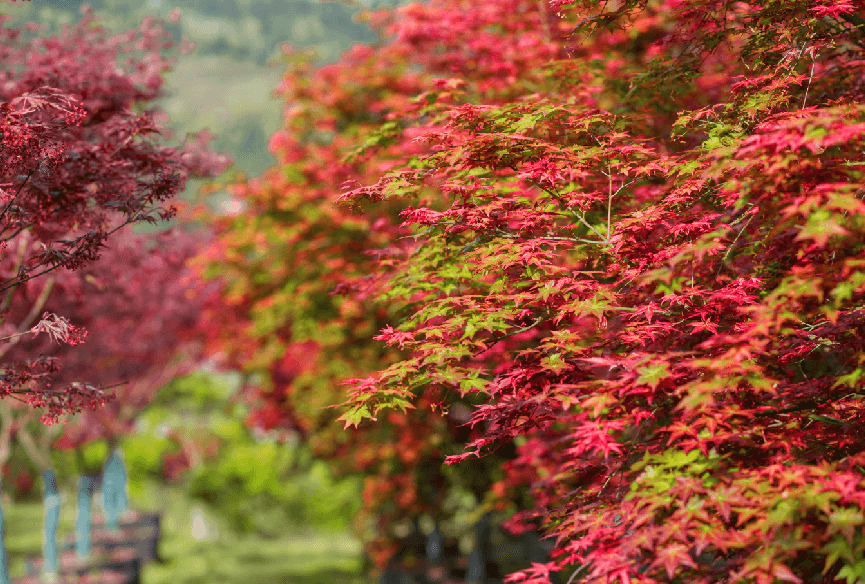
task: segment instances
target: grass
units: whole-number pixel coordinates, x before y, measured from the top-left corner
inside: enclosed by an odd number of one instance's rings
[[[161,555],[168,561],[162,565],[153,563],[143,566],[142,584],[263,584],[374,584],[375,580],[360,573],[360,545],[347,533],[313,531],[288,533],[277,538],[267,539],[252,535],[242,536],[232,532],[216,519],[208,516],[206,523],[210,525],[211,538],[198,541],[192,535],[192,516],[197,504],[181,495],[178,490],[150,484],[143,491],[133,495],[135,509],[162,511],[162,538],[160,544]],[[4,500],[3,509],[6,521],[6,539],[12,578],[24,576],[24,563],[27,558],[41,556],[43,507],[40,502],[11,504]],[[61,505],[61,517],[58,529],[58,541],[74,530],[74,497],[68,492]]]

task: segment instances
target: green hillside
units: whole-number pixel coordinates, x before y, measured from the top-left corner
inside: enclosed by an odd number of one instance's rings
[[[138,27],[146,16],[161,17],[177,42],[186,37],[197,45],[191,54],[180,56],[175,70],[166,76],[165,97],[156,103],[171,117],[169,125],[176,133],[178,143],[188,133],[208,128],[216,137],[211,144],[217,150],[229,153],[235,159],[236,169],[255,177],[275,162],[267,149],[268,137],[281,126],[283,104],[271,96],[281,77],[282,67],[278,60],[283,44],[314,48],[321,64],[336,60],[341,53],[357,43],[374,43],[377,37],[368,26],[358,21],[364,8],[379,8],[394,4],[375,0],[356,2],[323,2],[311,0],[148,0],[141,2],[131,0],[36,0],[3,5],[2,11],[12,18],[11,22],[37,21],[59,31],[62,24],[71,24],[80,20],[82,4],[90,4],[102,25],[112,32],[121,32]],[[198,183],[192,181],[183,196],[189,198],[197,189]],[[176,9],[180,11],[180,22],[169,23],[169,14]]]

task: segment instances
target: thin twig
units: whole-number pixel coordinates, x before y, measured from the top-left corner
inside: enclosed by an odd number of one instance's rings
[[[587,565],[585,564],[581,564],[574,572],[571,576],[567,582],[567,584],[572,584],[572,583],[577,575],[585,569],[586,569]]]
[[[14,271],[19,274],[22,265],[27,243],[27,237],[22,237],[18,245],[18,255]],[[0,315],[6,311],[11,301],[12,291],[10,290],[5,296],[3,304],[0,308]]]
[[[603,240],[604,236],[593,227],[585,221],[584,217],[572,209],[569,210],[571,214],[579,219],[581,223]],[[561,194],[554,192],[533,180],[529,178],[526,178],[527,181],[554,197],[558,199],[562,198]],[[603,244],[607,244],[606,240]]]
[[[813,50],[812,51],[811,55],[812,57],[812,64],[809,76],[808,82],[803,100],[802,109],[804,109],[806,105],[808,94],[813,77],[814,73],[815,64],[815,60]]]
[[[13,346],[19,342],[20,336],[29,333],[33,322],[37,319],[49,296],[55,283],[55,278],[49,278],[36,301],[31,308],[30,312],[18,328],[19,332],[11,337],[8,344],[4,347],[0,347],[0,358],[2,358]]]
[[[25,178],[14,195],[10,199],[8,203],[4,209],[0,213],[0,219],[4,218],[6,213],[9,209],[14,201],[25,185],[35,170],[34,168]],[[2,230],[0,230],[0,237],[5,233],[7,227],[4,226]]]
[[[490,350],[496,344],[518,334],[528,331],[543,322],[546,317],[543,315],[538,317],[535,321],[528,325],[497,338],[493,339],[491,344],[485,349],[476,354],[473,358],[477,358],[484,353]]]

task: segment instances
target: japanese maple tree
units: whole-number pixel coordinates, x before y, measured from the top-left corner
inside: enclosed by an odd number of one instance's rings
[[[311,428],[326,452],[369,474],[366,505],[382,537],[394,518],[418,512],[417,495],[426,470],[463,439],[469,445],[440,476],[515,449],[501,479],[481,487],[502,506],[519,511],[527,488],[532,502],[508,523],[514,531],[539,526],[556,541],[553,561],[510,576],[509,581],[548,582],[550,572],[563,572],[571,582],[859,581],[865,577],[862,451],[863,308],[862,97],[863,7],[861,2],[680,0],[462,2],[438,0],[375,16],[388,39],[375,49],[356,48],[337,64],[314,72],[301,61],[286,74],[286,129],[271,140],[282,167],[234,188],[241,214],[217,220],[217,244],[208,252],[209,274],[230,283],[215,310],[211,345],[251,373],[267,373],[258,387],[269,422]],[[337,437],[323,404],[343,394],[335,382],[355,374],[342,419],[359,429]],[[451,423],[465,406],[474,409],[469,429]],[[371,545],[381,564],[394,547]],[[380,373],[356,375],[381,362]],[[368,344],[370,334],[386,347]]]
[[[555,9],[575,15],[574,37],[582,42],[568,58],[542,64],[556,82],[504,105],[469,100],[436,118],[447,125],[426,134],[437,151],[407,160],[373,184],[344,192],[346,202],[406,200],[403,226],[415,226],[416,247],[389,255],[382,294],[413,300],[409,312],[384,329],[378,338],[411,351],[408,357],[366,379],[356,380],[344,419],[353,426],[389,407],[412,408],[425,396],[446,390],[481,396],[471,421],[485,432],[447,462],[455,464],[513,440],[519,445],[502,488],[528,484],[537,506],[510,521],[514,530],[537,523],[557,541],[553,561],[513,575],[507,581],[541,583],[565,569],[570,582],[772,582],[861,581],[865,576],[863,413],[863,165],[862,4],[858,2],[625,1],[614,3],[551,1]],[[429,22],[418,42],[436,43],[450,33]]]
[[[223,204],[222,214],[203,209],[201,216],[218,234],[200,262],[203,277],[222,281],[224,290],[205,320],[211,354],[223,356],[223,366],[241,368],[247,375],[246,392],[254,410],[249,423],[265,428],[299,432],[340,473],[365,473],[364,510],[357,522],[373,560],[382,565],[395,551],[393,526],[424,512],[442,518],[443,501],[454,487],[482,499],[491,487],[502,461],[512,455],[512,448],[452,473],[440,461],[477,433],[465,426],[474,402],[455,393],[425,396],[428,405],[455,404],[448,417],[430,416],[425,411],[391,412],[388,426],[367,425],[363,432],[347,433],[334,421],[340,413],[329,407],[346,399],[344,379],[366,374],[399,358],[402,351],[373,342],[373,338],[400,310],[398,301],[378,302],[374,300],[376,249],[411,231],[399,228],[401,203],[380,205],[371,217],[361,217],[336,204],[335,195],[346,181],[370,182],[408,153],[428,152],[430,147],[415,140],[422,134],[398,120],[429,117],[431,100],[446,103],[448,93],[460,94],[460,81],[447,82],[456,66],[479,79],[482,99],[501,100],[524,91],[506,79],[498,79],[503,63],[492,55],[473,73],[477,59],[465,48],[469,39],[483,34],[486,44],[510,43],[506,54],[523,85],[537,82],[525,72],[563,51],[556,42],[529,37],[519,41],[517,33],[557,20],[554,16],[537,12],[537,3],[529,3],[502,24],[501,15],[510,11],[510,2],[503,2],[479,19],[464,21],[458,12],[447,17],[460,21],[445,55],[436,44],[414,47],[414,36],[376,48],[357,46],[335,64],[316,70],[311,65],[312,55],[287,48],[287,71],[277,93],[286,100],[285,129],[272,136],[271,149],[281,164],[260,177],[230,186],[233,199]],[[431,15],[412,7],[399,16],[416,23],[446,16],[454,7],[436,7]],[[395,16],[386,12],[376,15],[375,27],[384,28]],[[506,26],[506,33],[484,32],[492,26]]]
[[[118,439],[132,431],[137,417],[152,401],[159,389],[175,377],[189,373],[202,363],[201,343],[194,334],[202,314],[201,307],[203,296],[209,291],[200,289],[191,279],[184,262],[199,250],[203,234],[176,228],[154,234],[133,234],[128,227],[115,234],[99,260],[77,271],[63,271],[44,279],[42,285],[20,286],[6,313],[13,322],[23,320],[23,312],[39,305],[41,310],[52,314],[63,312],[88,331],[87,341],[78,347],[57,343],[43,336],[30,339],[23,337],[13,346],[7,345],[4,357],[13,361],[25,359],[27,355],[39,354],[56,359],[63,365],[50,379],[55,386],[73,386],[83,378],[115,389],[116,397],[97,410],[84,410],[69,424],[55,430],[42,430],[51,440],[44,445],[63,449],[76,447],[98,439],[107,439],[111,451]],[[19,442],[26,430],[26,420],[32,417],[32,408],[22,406],[11,410],[16,413]],[[4,423],[4,433],[15,430]]]
[[[46,409],[42,420],[51,424],[60,414],[102,407],[111,396],[95,385],[92,368],[83,378],[58,380],[58,361],[51,355],[21,354],[22,336],[44,332],[52,341],[78,345],[86,339],[82,323],[69,320],[67,311],[77,303],[81,309],[96,289],[84,290],[71,274],[98,260],[111,235],[128,225],[173,217],[175,208],[161,206],[182,189],[188,176],[218,176],[229,160],[206,149],[207,136],[194,138],[192,144],[174,148],[159,143],[153,136],[171,137],[158,110],[146,110],[146,104],[160,95],[163,74],[174,60],[162,54],[173,46],[160,23],[147,18],[139,29],[112,36],[100,27],[85,5],[82,21],[54,36],[39,36],[45,27],[33,22],[16,29],[5,24],[9,17],[0,14],[0,108],[0,185],[3,253],[0,259],[3,328],[8,342],[3,351],[17,353],[18,361],[5,363],[0,397],[24,396],[30,406]],[[162,257],[144,258],[139,252],[132,255],[143,265],[137,268],[141,276],[158,264],[175,271],[160,278],[179,278],[177,256],[190,253],[187,249],[153,251]],[[150,325],[171,315],[176,306],[160,305],[153,295],[135,309],[149,308]],[[97,315],[113,302],[107,298],[91,305],[92,312],[81,317],[98,325]],[[123,263],[130,258],[128,248],[125,256],[114,254],[111,269],[120,272],[134,268]],[[144,290],[133,291],[131,286],[142,284],[127,278],[128,288],[114,287],[113,294],[147,296]],[[143,52],[119,62],[119,53]],[[101,275],[123,283],[117,273],[109,276],[104,267]],[[151,349],[159,346],[158,334],[150,336]],[[64,291],[49,299],[53,287]],[[84,374],[83,365],[75,373]]]

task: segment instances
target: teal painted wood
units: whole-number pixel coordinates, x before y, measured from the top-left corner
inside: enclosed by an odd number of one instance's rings
[[[91,548],[91,520],[92,498],[97,483],[99,479],[93,476],[84,475],[78,478],[77,508],[77,512],[75,532],[75,548],[78,559],[84,559],[89,556]]]
[[[118,519],[121,513],[127,509],[128,499],[126,495],[126,473],[124,464],[117,450],[114,450],[105,464],[102,483],[102,496],[106,530],[111,533],[118,530]]]
[[[2,508],[2,503],[0,503],[0,584],[11,584],[11,579],[9,571],[9,564],[7,552],[5,545],[5,519]]]
[[[57,487],[56,474],[51,470],[44,470],[43,474],[44,490],[44,504],[45,512],[43,550],[43,574],[50,577],[56,576],[58,563],[57,544],[57,530],[59,519],[59,511],[60,501]]]
[[[471,553],[469,557],[466,575],[466,581],[472,584],[485,584],[486,576],[485,563],[485,559],[483,556],[482,548],[476,547]]]
[[[432,562],[437,562],[443,559],[444,545],[444,540],[440,531],[438,521],[435,521],[433,530],[428,536],[426,544],[426,554],[428,559]]]
[[[118,488],[118,509],[121,514],[126,512],[129,508],[128,497],[128,483],[125,465],[121,452],[115,449],[115,464],[117,468]]]
[[[490,522],[491,514],[487,512],[483,517],[476,525],[475,547],[469,556],[466,577],[466,581],[472,584],[486,584],[487,576],[486,569],[486,565],[488,558],[490,539],[490,532],[491,526]]]

